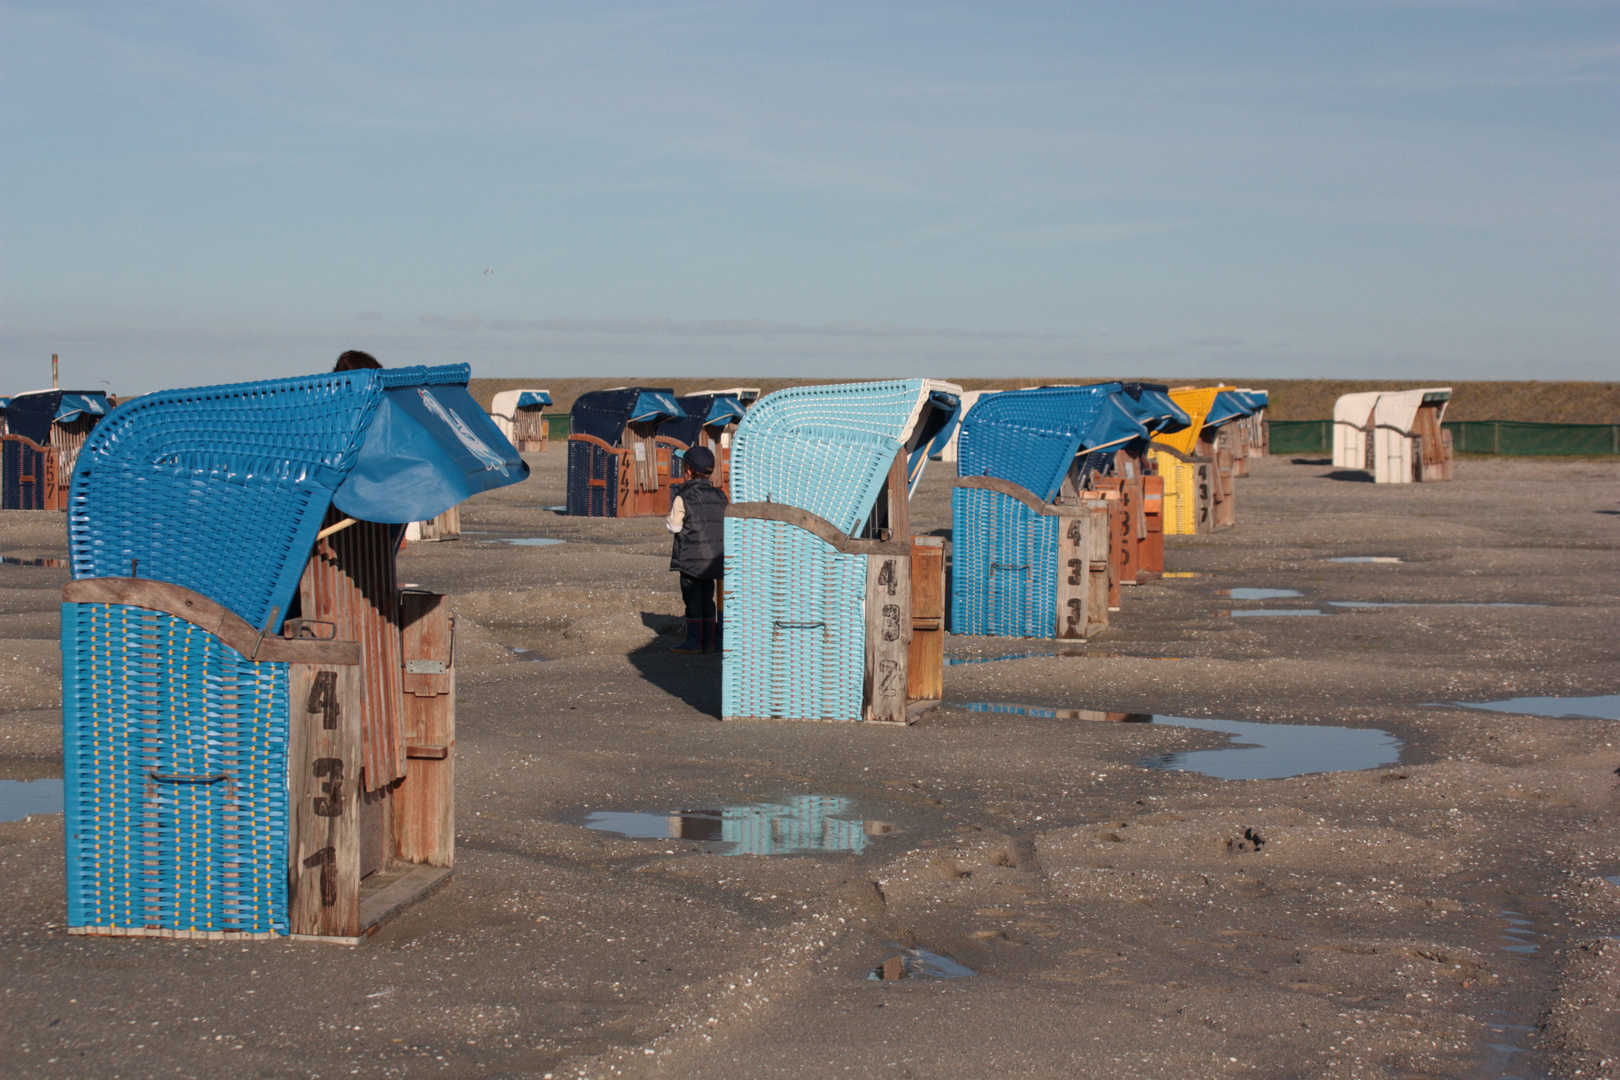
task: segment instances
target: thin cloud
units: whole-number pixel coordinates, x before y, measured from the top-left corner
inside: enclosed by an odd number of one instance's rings
[[[460,314],[452,316],[445,316],[429,313],[419,317],[418,324],[436,328],[467,332],[478,330],[483,326],[483,318],[473,314]]]
[[[489,329],[502,332],[529,331],[569,334],[702,336],[823,337],[856,338],[936,338],[962,340],[1068,340],[1074,335],[1017,331],[944,328],[852,322],[809,325],[750,319],[699,320],[685,321],[659,316],[628,318],[550,318],[535,320],[502,319],[489,321]],[[428,324],[429,316],[420,320]]]

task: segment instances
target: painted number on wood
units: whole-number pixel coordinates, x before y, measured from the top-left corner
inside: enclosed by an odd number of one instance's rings
[[[884,698],[893,698],[902,688],[905,680],[899,673],[900,665],[896,660],[885,659],[879,662],[879,679],[878,694]]]
[[[320,788],[326,794],[313,796],[313,812],[319,817],[336,818],[343,814],[343,796],[342,789],[345,770],[343,760],[336,758],[317,758],[313,763],[313,776],[322,781]]]
[[[885,587],[889,596],[896,596],[897,584],[893,560],[885,560],[877,578],[877,582],[880,587]]]
[[[885,604],[882,608],[883,623],[882,628],[882,636],[885,641],[898,641],[902,635],[901,610],[900,606],[896,604]]]
[[[334,846],[327,846],[317,851],[303,860],[303,867],[311,869],[319,868],[320,876],[321,902],[323,907],[334,907],[337,901],[336,855]]]
[[[336,730],[341,714],[341,706],[337,692],[337,672],[321,671],[315,674],[306,704],[307,712],[311,714],[320,713],[322,717],[322,728],[329,731]]]

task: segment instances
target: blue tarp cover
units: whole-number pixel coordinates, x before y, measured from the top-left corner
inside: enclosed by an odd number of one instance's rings
[[[727,395],[716,395],[703,422],[703,426],[724,426],[741,419],[744,414],[744,410],[740,402],[734,397]]]
[[[655,422],[670,417],[684,416],[685,412],[677,402],[670,391],[649,390],[641,392],[636,401],[632,414],[629,418],[630,422]]]
[[[923,421],[922,428],[917,434],[917,442],[907,461],[909,492],[914,494],[927,461],[933,456],[940,453],[949,441],[961,417],[960,398],[946,391],[934,390],[930,392],[930,409]]]
[[[98,418],[111,413],[112,407],[104,393],[97,391],[73,391],[50,390],[16,395],[7,407],[8,427],[12,433],[22,435],[41,445],[49,444],[51,423],[70,422],[86,412]]]
[[[658,429],[659,435],[671,438],[689,446],[697,445],[700,431],[703,427],[716,426],[723,427],[738,421],[745,414],[741,405],[734,396],[727,394],[692,394],[675,399],[682,410],[682,415],[665,420]]]
[[[1148,429],[1151,434],[1170,433],[1185,430],[1191,423],[1190,417],[1169,395],[1167,385],[1134,382],[1122,384],[1122,393],[1118,399],[1120,404]]]
[[[600,438],[611,446],[619,447],[625,426],[632,422],[657,422],[686,415],[670,389],[631,387],[590,392],[577,397],[571,411],[571,432]]]
[[[436,385],[386,388],[349,475],[333,495],[333,504],[348,517],[383,523],[402,524],[430,518],[477,493],[526,479],[529,469],[491,419],[461,385]]]
[[[1256,410],[1246,396],[1236,391],[1222,391],[1217,394],[1209,412],[1204,421],[1204,428],[1218,427],[1239,418],[1252,415]]]
[[[552,405],[553,401],[548,392],[527,390],[521,393],[516,405],[517,408]]]
[[[1046,387],[984,395],[968,412],[958,444],[958,475],[963,476],[994,476],[1019,484],[1044,501],[1055,498],[1076,455],[1083,450],[1089,452],[1116,447],[1148,435],[1148,429],[1127,411],[1119,399],[1124,388],[1117,382],[1075,387]]]

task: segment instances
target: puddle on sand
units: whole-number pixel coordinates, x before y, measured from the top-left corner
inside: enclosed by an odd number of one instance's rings
[[[1503,943],[1502,950],[1522,954],[1531,954],[1539,951],[1540,945],[1534,940],[1541,935],[1534,929],[1533,920],[1524,916],[1524,912],[1506,908],[1498,912],[1506,925],[1501,932]]]
[[[0,556],[0,564],[9,565],[56,568],[68,568],[70,564],[68,559],[64,557],[49,557],[31,558],[15,556]]]
[[[895,950],[887,959],[875,966],[867,976],[868,980],[887,981],[919,977],[949,979],[976,976],[975,971],[943,955],[919,948],[897,946]]]
[[[1442,601],[1428,602],[1376,602],[1354,601],[1328,601],[1329,606],[1356,608],[1428,607],[1503,607],[1524,608],[1545,606],[1539,604],[1504,602],[1446,602]]]
[[[634,839],[677,839],[702,842],[710,853],[724,855],[783,855],[819,852],[863,852],[871,836],[886,835],[895,831],[887,822],[851,820],[852,801],[844,797],[805,795],[788,797],[782,804],[760,803],[713,809],[687,810],[664,813],[637,811],[597,811],[586,814],[585,827]]]
[[[545,662],[551,658],[542,655],[536,650],[513,648],[509,649],[519,660],[527,662]]]
[[[565,544],[566,540],[540,537],[521,537],[519,538],[499,538],[479,542],[486,543],[501,543],[518,546],[547,546]]]
[[[1482,1080],[1533,1080],[1546,1077],[1546,1073],[1541,1066],[1542,1056],[1538,1051],[1522,1044],[1532,1038],[1538,1029],[1534,1025],[1514,1022],[1505,1010],[1500,1010],[1486,1025],[1491,1041],[1485,1043],[1485,1060],[1468,1076]]]
[[[1402,559],[1398,557],[1384,556],[1350,556],[1348,557],[1340,557],[1328,558],[1322,561],[1338,563],[1403,563]]]
[[[0,822],[20,820],[34,814],[51,814],[62,813],[64,808],[64,781],[59,778],[46,778],[27,781],[0,780]]]
[[[1326,613],[1316,609],[1256,609],[1252,610],[1232,610],[1218,614],[1233,617],[1288,616],[1319,616]]]
[[[1171,753],[1144,760],[1139,764],[1156,769],[1197,772],[1225,780],[1278,779],[1318,773],[1365,770],[1399,763],[1403,744],[1387,731],[1333,726],[1250,722],[1164,716],[1154,716],[1153,722],[1225,733],[1232,737],[1228,747]]]
[[[1620,875],[1605,876],[1606,881],[1613,885],[1620,886]]]
[[[969,711],[1047,718],[1109,722],[1125,722],[1148,723],[1154,718],[1150,714],[1055,708],[984,702],[974,702],[958,706]]]
[[[1529,696],[1489,702],[1449,702],[1448,706],[1560,718],[1590,718],[1620,720],[1620,693],[1585,697]]]
[[[1299,597],[1303,595],[1301,591],[1290,589],[1264,588],[1232,588],[1215,591],[1215,595],[1232,599],[1256,601],[1277,598]]]
[[[1082,648],[1049,653],[1021,653],[982,657],[947,657],[944,662],[946,666],[953,666],[1015,660],[1054,658],[1081,658],[1092,659],[1115,658],[1142,659],[1178,659],[1174,657],[1165,657],[1146,655],[1123,654],[1109,650],[1089,650]]]

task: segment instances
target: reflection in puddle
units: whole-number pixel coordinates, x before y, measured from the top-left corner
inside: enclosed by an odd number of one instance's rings
[[[1168,579],[1183,579],[1203,576],[1197,572],[1164,572],[1161,576]]]
[[[1233,617],[1288,616],[1319,616],[1325,613],[1316,609],[1256,609],[1254,610],[1235,610],[1219,613]]]
[[[509,649],[519,660],[527,662],[544,662],[551,658],[542,655],[536,650],[514,648]]]
[[[1351,557],[1340,557],[1330,558],[1323,560],[1336,563],[1402,563],[1402,559],[1398,557],[1380,556],[1353,556]]]
[[[599,811],[587,814],[585,824],[588,828],[636,839],[682,839],[723,846],[729,850],[709,849],[721,855],[777,855],[824,851],[861,853],[870,837],[895,831],[889,823],[850,820],[851,799],[832,796],[805,795],[790,797],[781,804],[761,803],[722,808],[661,813],[649,812]]]
[[[1078,649],[1061,651],[1053,653],[1022,653],[980,657],[947,657],[944,662],[946,666],[951,666],[1017,660],[1053,658],[1087,658],[1092,659],[1115,658],[1140,659],[1178,659],[1174,657],[1166,657],[1124,654],[1108,650],[1095,650]]]
[[[46,778],[28,781],[0,780],[0,822],[15,821],[34,814],[52,814],[64,812],[64,781],[60,778]]]
[[[1309,774],[1369,769],[1399,763],[1403,743],[1390,733],[1377,729],[1362,729],[1333,726],[1250,722],[1162,716],[1152,722],[1219,732],[1233,736],[1228,746],[1219,749],[1175,752],[1144,760],[1140,764],[1157,769],[1191,771],[1227,780],[1286,778]]]
[[[566,504],[554,505],[542,507],[542,510],[562,513],[566,513],[568,508]]]
[[[13,556],[0,556],[0,564],[9,565],[58,568],[68,568],[70,564],[68,559],[64,557],[48,557],[32,558]]]
[[[1442,601],[1428,602],[1419,601],[1405,602],[1327,601],[1330,606],[1361,608],[1422,607],[1504,607],[1523,608],[1545,606],[1539,604],[1502,602],[1446,602]]]
[[[976,976],[975,971],[943,955],[917,948],[896,946],[896,951],[873,969],[866,977],[871,980],[888,981],[919,977],[950,979]]]
[[[1149,723],[1153,718],[1151,714],[1056,708],[985,702],[966,703],[960,707],[969,711],[1072,720]]]
[[[1583,697],[1529,696],[1488,702],[1452,702],[1447,704],[1458,707],[1561,718],[1590,718],[1620,720],[1620,694]]]
[[[1605,876],[1606,881],[1613,885],[1620,886],[1620,875]]]
[[[1507,925],[1501,932],[1503,941],[1508,942],[1501,947],[1506,951],[1523,954],[1530,954],[1538,951],[1540,946],[1532,940],[1538,936],[1531,919],[1523,917],[1523,912],[1504,908],[1499,913]]]
[[[1215,591],[1215,595],[1234,599],[1255,601],[1277,598],[1285,598],[1298,597],[1303,595],[1300,591],[1291,589],[1263,588],[1232,588]]]
[[[519,546],[546,546],[564,544],[566,540],[540,537],[522,537],[520,538],[502,538],[482,542],[489,543],[502,543]]]

